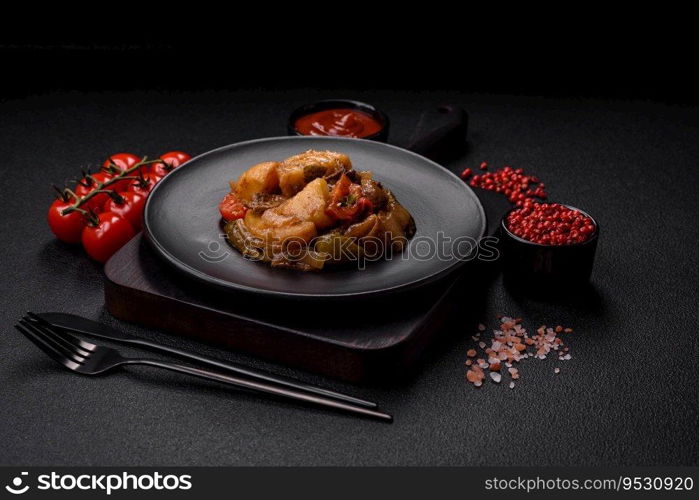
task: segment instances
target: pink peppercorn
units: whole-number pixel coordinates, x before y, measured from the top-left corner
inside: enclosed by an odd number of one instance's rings
[[[589,239],[595,230],[594,221],[581,212],[556,203],[538,203],[513,210],[507,217],[507,227],[510,232],[523,239],[536,243],[550,245],[568,245],[581,243]]]
[[[539,182],[538,177],[526,175],[522,168],[514,169],[508,165],[502,168],[492,172],[485,172],[480,175],[475,175],[470,179],[469,184],[471,186],[502,193],[507,197],[509,201],[519,207],[523,207],[528,205],[535,201],[535,198],[546,199],[547,195],[544,184]],[[487,163],[483,162],[481,165],[481,169],[487,168]]]

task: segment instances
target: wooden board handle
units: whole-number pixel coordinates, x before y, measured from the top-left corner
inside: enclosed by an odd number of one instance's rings
[[[451,104],[443,104],[427,110],[422,113],[414,132],[405,148],[437,161],[445,161],[463,154],[466,148],[466,139],[468,127],[468,115],[464,109],[457,105]]]

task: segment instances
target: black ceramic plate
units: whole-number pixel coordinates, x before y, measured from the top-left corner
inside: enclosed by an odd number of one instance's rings
[[[324,137],[281,137],[248,141],[220,148],[197,157],[171,173],[158,184],[148,199],[144,216],[144,232],[151,244],[160,255],[182,272],[211,284],[233,290],[288,297],[338,298],[382,294],[416,287],[442,277],[462,264],[470,241],[479,239],[485,231],[485,216],[480,202],[468,186],[448,170],[421,156],[400,148],[372,141]],[[338,151],[349,155],[356,170],[372,170],[375,178],[389,188],[414,217],[417,230],[403,254],[389,261],[368,262],[363,270],[355,266],[314,273],[272,268],[263,263],[246,260],[226,242],[221,230],[218,203],[229,190],[228,182],[256,163],[283,159],[310,149]],[[457,251],[435,252],[436,245],[457,247]]]

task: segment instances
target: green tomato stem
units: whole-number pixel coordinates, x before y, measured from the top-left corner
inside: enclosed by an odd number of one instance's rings
[[[102,183],[98,182],[95,183],[95,188],[83,197],[78,197],[74,192],[69,190],[71,194],[76,197],[76,202],[72,205],[61,212],[64,216],[74,211],[79,210],[82,205],[98,194],[110,191],[103,189],[125,179],[136,179],[137,177],[127,175],[134,172],[143,166],[163,161],[159,159],[155,160],[149,160],[144,156],[142,160],[135,164],[133,166],[108,180]],[[86,213],[83,209],[82,213]]]

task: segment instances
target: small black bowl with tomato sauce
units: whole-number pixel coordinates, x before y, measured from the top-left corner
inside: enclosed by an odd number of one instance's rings
[[[358,138],[386,142],[388,137],[389,127],[388,116],[373,106],[356,100],[335,99],[319,101],[299,107],[291,113],[287,127],[289,135],[314,136],[328,136]]]

